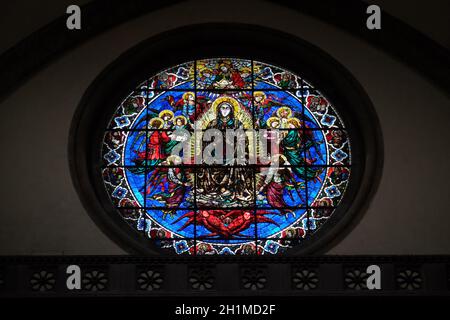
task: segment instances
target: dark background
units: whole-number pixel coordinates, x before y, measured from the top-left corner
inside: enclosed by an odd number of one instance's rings
[[[149,37],[180,26],[204,22],[234,22],[260,25],[290,33],[315,45],[327,52],[349,70],[365,89],[377,111],[384,140],[384,168],[378,191],[361,221],[329,254],[450,254],[450,218],[447,207],[449,196],[448,143],[449,95],[415,69],[365,41],[326,22],[267,1],[217,1],[193,0],[179,3],[144,15],[112,28],[90,39],[47,65],[31,77],[1,102],[0,135],[2,150],[0,164],[3,169],[0,191],[0,255],[43,255],[76,254],[85,255],[124,254],[125,252],[103,234],[89,217],[78,198],[70,177],[67,148],[70,126],[74,112],[88,86],[104,68],[125,51]],[[19,1],[3,3],[0,7],[0,52],[4,51],[52,20],[65,14],[66,7],[71,4],[83,4],[89,1],[47,1]],[[372,1],[387,12],[409,24],[446,48],[450,48],[450,3],[446,1],[402,1]],[[167,54],[183,55],[183,47]],[[365,28],[366,16],[361,16],[361,28]],[[265,50],[271,43],[261,43],[261,50]]]

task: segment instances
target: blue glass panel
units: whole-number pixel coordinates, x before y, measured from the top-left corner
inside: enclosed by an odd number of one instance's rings
[[[294,245],[301,245],[305,237],[320,228],[332,214],[344,195],[350,176],[351,151],[349,139],[342,120],[329,100],[320,92],[299,76],[279,67],[247,59],[211,58],[174,66],[150,77],[123,99],[113,115],[104,136],[101,155],[102,174],[105,186],[113,204],[127,223],[163,249],[172,250],[179,254],[255,254],[259,255],[283,253]],[[237,154],[238,147],[232,143],[238,142],[246,157],[243,165],[234,159],[206,168],[204,160],[194,164],[194,155],[203,155],[210,141],[203,141],[207,129],[243,129],[272,129],[263,136],[273,143],[267,150],[253,144],[257,136],[251,133],[232,142],[222,135],[224,153],[229,147]],[[266,168],[262,157],[250,164],[249,153],[254,150],[259,157],[266,150],[271,159],[280,159],[280,168]],[[176,155],[171,154],[184,141],[191,147]],[[188,135],[178,135],[176,129],[185,129]],[[194,129],[202,129],[192,135]]]

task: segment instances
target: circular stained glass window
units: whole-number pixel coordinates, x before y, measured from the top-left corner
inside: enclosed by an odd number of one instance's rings
[[[126,97],[117,108],[104,135],[102,152],[104,185],[123,222],[164,250],[186,255],[233,254],[272,255],[282,253],[296,246],[302,246],[306,239],[322,228],[333,215],[345,193],[351,172],[351,145],[343,120],[326,96],[300,75],[276,66],[253,60],[226,58],[213,58],[193,61],[174,66],[148,78]]]

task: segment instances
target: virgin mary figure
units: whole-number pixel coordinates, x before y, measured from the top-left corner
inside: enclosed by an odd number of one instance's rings
[[[253,182],[252,169],[245,167],[241,161],[238,166],[237,156],[242,155],[245,157],[248,146],[247,142],[238,141],[235,143],[226,136],[222,154],[227,154],[227,158],[223,164],[206,167],[201,168],[197,176],[197,201],[201,204],[223,205],[225,206],[246,205],[252,201],[253,197]],[[223,136],[228,128],[234,130],[243,129],[243,123],[236,116],[236,112],[239,107],[238,101],[230,97],[221,97],[215,100],[212,106],[215,113],[214,118],[207,124],[206,129],[217,129],[221,130]]]

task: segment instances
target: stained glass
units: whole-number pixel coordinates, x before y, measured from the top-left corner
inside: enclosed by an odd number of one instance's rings
[[[307,237],[316,232],[331,218],[345,194],[351,173],[351,144],[343,121],[327,97],[299,75],[279,67],[253,60],[229,58],[211,58],[189,62],[169,68],[149,77],[124,98],[113,114],[105,132],[102,151],[102,175],[106,190],[117,212],[130,227],[130,232],[138,232],[161,249],[185,255],[221,254],[240,255],[269,255],[283,253],[295,246],[302,246]]]

